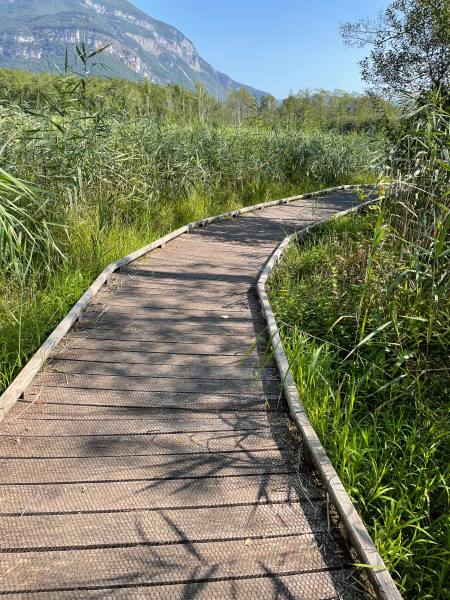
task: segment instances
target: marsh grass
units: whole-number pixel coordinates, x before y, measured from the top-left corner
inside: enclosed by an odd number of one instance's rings
[[[292,245],[270,280],[270,295],[301,399],[316,430],[342,480],[362,516],[396,582],[407,599],[442,599],[448,594],[449,532],[450,369],[449,364],[450,300],[450,251],[449,164],[450,116],[439,97],[431,95],[406,117],[398,142],[392,148],[388,172],[393,184],[385,199],[362,215],[334,221],[307,238],[304,246]]]
[[[304,248],[292,246],[271,281],[270,294],[299,393],[314,427],[371,533],[383,557],[406,598],[443,598],[448,565],[448,504],[450,489],[448,475],[450,378],[444,338],[438,348],[421,347],[416,343],[426,329],[425,323],[416,320],[420,307],[411,315],[408,297],[398,307],[398,330],[393,326],[380,329],[390,318],[387,295],[375,283],[385,269],[402,268],[392,256],[371,266],[371,297],[365,293],[367,258],[378,215],[367,217],[353,217],[331,224],[324,232],[308,241]],[[357,347],[368,333],[379,330],[370,340]],[[448,320],[441,321],[442,335],[448,330]],[[364,316],[357,321],[361,310]]]
[[[163,123],[146,114],[108,109],[88,98],[89,84],[88,52],[82,47],[79,73],[66,73],[54,79],[51,100],[40,97],[39,110],[3,101],[0,107],[0,311],[0,391],[6,387],[47,335],[108,263],[191,221],[246,205],[335,184],[357,182],[371,176],[366,166],[379,141],[366,134],[342,134],[317,131],[274,130],[257,126],[236,128],[204,124]]]
[[[363,215],[333,221],[308,238],[304,246],[292,245],[270,281],[270,294],[302,402],[331,459],[362,516],[396,582],[407,599],[434,600],[448,596],[450,518],[449,514],[450,386],[449,347],[450,323],[450,169],[449,162],[450,120],[447,95],[433,91],[417,101],[398,127],[386,171],[392,184],[385,197]]]

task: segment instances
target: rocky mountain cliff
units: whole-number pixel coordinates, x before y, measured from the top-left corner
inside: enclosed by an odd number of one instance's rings
[[[169,83],[178,84],[193,90],[197,81],[202,83],[213,97],[222,98],[230,91],[245,88],[259,99],[264,93],[237,82],[226,75],[216,70],[199,55],[192,42],[177,29],[153,18],[138,9],[126,0],[0,0],[0,66],[35,71],[54,71],[63,65],[66,47],[73,56],[73,47],[85,37],[90,47],[110,46],[102,53],[100,60],[103,65],[96,68],[98,73],[135,80],[147,78],[153,82],[164,85]]]

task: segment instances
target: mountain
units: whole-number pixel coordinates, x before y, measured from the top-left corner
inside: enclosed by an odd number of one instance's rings
[[[265,93],[237,82],[215,69],[200,56],[192,42],[174,27],[150,17],[126,0],[0,0],[0,67],[5,67],[35,71],[54,71],[63,65],[66,48],[73,54],[74,45],[82,41],[84,34],[89,47],[109,46],[98,59],[103,65],[102,72],[110,76],[120,77],[133,80],[148,79],[157,84],[179,84],[189,89],[195,89],[196,82],[202,83],[210,94],[221,99],[230,91],[245,88],[258,99]]]

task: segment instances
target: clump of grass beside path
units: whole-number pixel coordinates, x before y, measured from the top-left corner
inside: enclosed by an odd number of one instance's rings
[[[448,568],[449,500],[450,487],[448,466],[450,422],[449,411],[450,379],[448,360],[448,333],[450,329],[450,295],[442,292],[438,308],[432,298],[423,293],[415,293],[400,276],[409,266],[407,259],[396,252],[395,239],[386,232],[381,253],[375,233],[381,218],[378,207],[366,215],[346,217],[332,222],[308,238],[303,246],[292,245],[270,280],[270,296],[287,354],[300,395],[313,425],[370,532],[380,552],[406,599],[443,599]],[[429,308],[435,317],[430,331]]]

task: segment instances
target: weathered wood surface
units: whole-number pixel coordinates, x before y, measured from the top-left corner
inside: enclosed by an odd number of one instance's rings
[[[26,394],[7,415],[0,429],[0,592],[8,597],[42,599],[126,598],[221,599],[301,598],[310,600],[367,597],[340,530],[330,516],[318,478],[301,459],[296,436],[285,411],[280,380],[266,352],[267,342],[255,292],[256,277],[278,242],[293,231],[353,204],[356,194],[344,190],[316,200],[302,200],[215,224],[176,238],[113,274],[77,325],[69,331],[50,362],[41,369]]]

